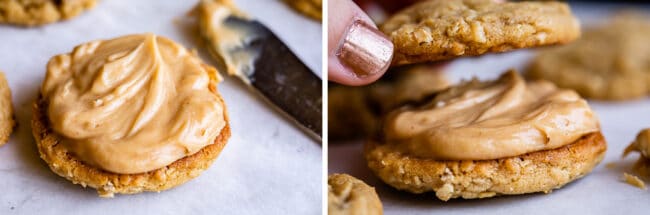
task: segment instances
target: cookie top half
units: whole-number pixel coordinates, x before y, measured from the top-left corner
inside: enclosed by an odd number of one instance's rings
[[[430,0],[415,4],[399,12],[389,19],[381,26],[381,30],[391,39],[395,46],[393,65],[399,65],[430,61],[436,61],[465,56],[475,56],[490,52],[502,52],[515,49],[566,43],[580,37],[580,25],[578,20],[573,16],[569,7],[566,3],[552,2],[511,2],[499,3],[492,0]]]

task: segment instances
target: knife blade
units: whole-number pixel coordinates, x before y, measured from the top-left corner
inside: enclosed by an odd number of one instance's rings
[[[322,135],[322,82],[274,33],[259,22],[251,18],[237,9],[230,1],[222,0],[203,0],[199,6],[199,23],[202,37],[208,42],[209,51],[226,70],[260,93],[271,103],[287,114],[311,136],[319,142]]]

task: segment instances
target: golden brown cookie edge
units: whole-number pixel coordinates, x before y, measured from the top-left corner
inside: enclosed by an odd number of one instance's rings
[[[100,197],[112,197],[114,193],[125,194],[133,194],[146,191],[155,192],[166,190],[184,183],[196,177],[210,166],[225,146],[231,134],[226,106],[223,99],[216,89],[216,77],[211,77],[210,89],[224,106],[224,119],[226,124],[213,144],[208,145],[194,154],[180,159],[165,167],[144,173],[132,174],[123,174],[108,172],[84,163],[66,150],[63,146],[58,146],[59,138],[49,126],[44,100],[40,94],[33,108],[32,130],[40,156],[48,165],[54,173],[84,187],[88,186],[96,189]]]
[[[604,157],[607,146],[604,138],[600,132],[594,132],[583,137],[573,143],[556,149],[534,152],[518,156],[491,160],[471,161],[440,161],[429,159],[411,157],[393,151],[384,144],[381,145],[375,141],[370,141],[365,145],[364,154],[369,167],[382,181],[395,188],[413,193],[435,192],[437,197],[443,201],[461,197],[465,199],[484,198],[500,195],[513,195],[540,192],[548,193],[589,173]]]
[[[0,103],[6,103],[6,106],[0,107],[0,146],[1,146],[7,143],[14,128],[16,123],[14,119],[14,112],[12,99],[11,90],[5,76],[3,72],[0,72],[0,100],[3,100]]]

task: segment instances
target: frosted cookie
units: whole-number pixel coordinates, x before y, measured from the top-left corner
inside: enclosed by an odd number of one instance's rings
[[[619,100],[639,98],[650,94],[650,64],[646,63],[650,60],[650,32],[650,22],[647,21],[650,17],[627,12],[615,15],[608,23],[587,29],[579,40],[566,46],[545,50],[541,52],[531,63],[526,75],[533,79],[545,79],[553,82],[562,87],[574,89],[584,97],[607,100]]]
[[[346,174],[333,174],[328,177],[328,215],[379,215],[383,214],[382,204],[374,188],[368,185],[362,181]]]
[[[460,197],[468,199],[539,192],[549,192],[587,174],[602,160],[606,150],[606,143],[600,132],[599,121],[584,99],[573,91],[561,89],[546,81],[526,82],[515,72],[511,71],[504,74],[496,81],[483,82],[472,80],[439,92],[425,104],[414,106],[405,106],[390,113],[383,124],[383,135],[381,139],[369,141],[365,148],[365,156],[369,166],[380,179],[398,189],[414,193],[435,192],[437,197],[444,201]]]
[[[95,6],[97,0],[2,0],[0,3],[0,23],[6,23],[25,26],[33,26],[46,24],[72,18],[89,9]]]
[[[297,11],[313,19],[320,21],[322,20],[322,0],[284,0],[284,1]]]
[[[330,84],[328,88],[328,134],[331,139],[349,139],[357,137],[367,137],[376,133],[379,129],[379,123],[382,116],[394,108],[405,103],[419,101],[433,93],[449,86],[449,83],[444,74],[439,68],[433,65],[421,64],[395,69],[389,72],[378,81],[371,85],[360,87],[350,87]]]
[[[1,146],[7,143],[15,125],[13,113],[13,107],[12,102],[11,91],[8,83],[4,74],[4,73],[0,72],[0,146]]]
[[[490,52],[502,52],[515,49],[566,43],[579,37],[580,33],[579,21],[572,15],[569,7],[566,3],[554,2],[513,2],[499,3],[493,0],[428,0],[413,5],[397,13],[386,21],[381,27],[382,31],[389,36],[395,46],[393,65],[398,65],[429,61],[436,61],[465,56],[475,56]]]
[[[101,197],[112,197],[114,193],[131,194],[146,191],[162,191],[181,184],[197,176],[211,165],[225,145],[230,135],[226,106],[217,89],[219,80],[216,69],[202,62],[195,54],[169,39],[151,34],[137,34],[106,40],[98,40],[79,45],[70,53],[54,56],[49,62],[38,100],[34,103],[32,127],[41,158],[48,164],[52,171],[76,184],[95,188]]]

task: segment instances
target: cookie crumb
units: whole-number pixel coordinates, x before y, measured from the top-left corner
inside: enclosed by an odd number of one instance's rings
[[[647,189],[644,182],[640,179],[637,176],[626,173],[623,173],[623,175],[625,182],[629,184],[639,188],[645,190]]]
[[[616,167],[616,162],[609,162],[611,163],[608,163],[604,166],[608,169],[612,169]]]

